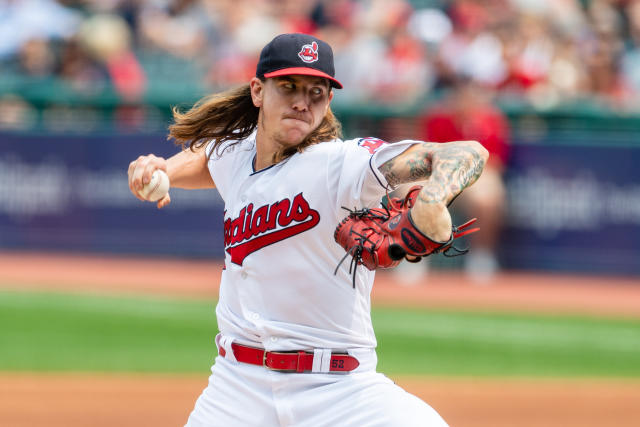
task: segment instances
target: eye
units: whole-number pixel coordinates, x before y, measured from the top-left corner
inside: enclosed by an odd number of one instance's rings
[[[321,96],[325,93],[324,92],[323,88],[319,87],[314,87],[313,89],[312,87],[311,93],[315,96]]]
[[[282,86],[284,89],[289,90],[294,90],[295,88],[295,87],[294,83],[290,82],[284,82]]]

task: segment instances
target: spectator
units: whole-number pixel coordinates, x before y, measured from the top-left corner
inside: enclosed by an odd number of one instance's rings
[[[0,130],[24,130],[32,126],[35,121],[36,112],[35,109],[22,99],[15,95],[8,95],[0,97]]]
[[[140,99],[146,87],[146,75],[132,49],[132,36],[131,31],[125,20],[118,15],[108,14],[98,14],[91,17],[84,22],[79,34],[81,42],[85,48],[99,63],[103,64],[108,72],[110,79],[119,95],[128,101]]]
[[[107,70],[102,65],[92,58],[86,50],[82,46],[78,39],[74,37],[62,46],[60,56],[60,63],[58,72],[61,79],[72,87],[78,93],[90,95],[100,93],[105,87],[109,79]]]
[[[462,77],[496,90],[496,96],[515,97],[537,108],[552,108],[565,102],[594,100],[620,111],[640,109],[640,0],[456,0],[432,2],[432,8],[414,10],[416,3],[408,0],[317,0],[306,2],[294,0],[148,0],[0,0],[0,82],[22,82],[25,76],[60,78],[81,94],[99,93],[109,81],[126,101],[139,100],[149,87],[207,91],[232,86],[251,77],[263,40],[284,32],[313,32],[334,44],[336,67],[348,87],[359,89],[343,92],[336,101],[400,105],[416,104],[441,89],[446,89]],[[4,86],[3,93],[12,93],[10,84]]]
[[[207,50],[210,38],[211,24],[206,10],[200,2],[193,0],[171,0],[164,4],[153,2],[143,5],[139,14],[139,34],[143,44],[150,49],[158,49],[174,56],[196,60],[201,53]]]
[[[22,45],[19,52],[18,71],[22,75],[31,77],[35,79],[52,76],[56,68],[56,58],[54,53],[48,40],[44,39],[30,39]]]
[[[462,194],[453,207],[460,207],[466,214],[482,218],[479,231],[470,238],[473,249],[465,258],[465,266],[471,277],[481,281],[489,279],[499,268],[496,251],[506,204],[506,195],[503,176],[508,159],[509,129],[508,121],[501,112],[490,103],[487,91],[470,80],[460,80],[447,98],[427,111],[421,119],[421,133],[417,139],[436,142],[445,142],[457,140],[478,140],[490,153],[490,158],[479,180]]]
[[[61,5],[54,0],[0,0],[0,60],[5,59],[17,54],[25,44],[32,40],[64,39],[73,35],[81,21],[79,14]]]
[[[635,0],[628,3],[626,10],[626,14],[628,21],[628,39],[625,50],[622,55],[621,62],[621,68],[623,81],[628,93],[627,101],[629,109],[634,109],[640,112],[640,0]]]

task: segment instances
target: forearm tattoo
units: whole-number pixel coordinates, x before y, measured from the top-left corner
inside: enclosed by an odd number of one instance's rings
[[[452,143],[442,144],[424,143],[420,149],[410,150],[390,160],[381,166],[380,170],[392,187],[405,183],[426,180],[419,197],[423,202],[430,203],[443,202],[448,203],[464,189],[474,183],[482,172],[486,159],[475,146],[467,143]]]
[[[432,172],[432,164],[431,159],[426,157],[424,151],[418,151],[406,152],[386,162],[379,168],[380,172],[384,175],[390,186],[396,186],[405,183],[423,180],[429,177]]]

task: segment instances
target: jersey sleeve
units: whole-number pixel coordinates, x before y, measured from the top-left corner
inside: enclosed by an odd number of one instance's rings
[[[388,184],[385,178],[380,172],[378,168],[387,161],[403,152],[411,146],[421,142],[408,140],[394,143],[387,143],[377,138],[362,138],[343,142],[342,159],[335,159],[330,166],[333,170],[329,172],[330,187],[336,188],[336,205],[338,209],[345,207],[349,209],[367,207],[377,207],[388,190],[393,190]]]
[[[209,172],[222,199],[226,200],[225,196],[230,189],[233,178],[238,167],[238,162],[242,161],[241,156],[242,152],[246,152],[245,144],[239,143],[236,141],[227,141],[213,151],[213,140],[206,146],[206,153],[208,157],[208,166]]]

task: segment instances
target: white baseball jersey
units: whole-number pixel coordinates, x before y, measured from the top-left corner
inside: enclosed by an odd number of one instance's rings
[[[259,171],[254,171],[255,135],[221,153],[211,155],[208,168],[225,203],[225,268],[222,275],[217,314],[220,333],[216,339],[217,348],[227,350],[217,356],[208,385],[199,397],[187,422],[187,427],[324,426],[447,426],[439,414],[426,403],[405,391],[376,370],[375,340],[370,317],[370,294],[375,273],[359,266],[354,290],[347,260],[334,276],[334,270],[346,252],[333,239],[335,226],[348,213],[341,208],[377,207],[385,191],[386,182],[377,167],[406,149],[413,141],[391,144],[370,138],[320,143],[277,164]],[[261,366],[237,362],[231,347],[232,341],[273,351],[314,350],[312,374],[273,371]],[[360,365],[346,376],[329,372],[330,354],[345,349]]]
[[[225,261],[216,313],[221,333],[237,342],[270,350],[280,350],[376,348],[376,341],[370,318],[370,294],[375,274],[360,265],[357,269],[354,290],[349,272],[350,259],[345,260],[334,276],[334,271],[346,251],[334,241],[334,229],[349,212],[341,208],[379,207],[381,199],[386,193],[386,180],[378,170],[380,165],[403,151],[417,141],[407,141],[391,144],[372,138],[320,143],[262,170],[254,170],[256,147],[254,134],[236,145],[214,152],[209,161],[210,173],[225,203],[224,230]]]

